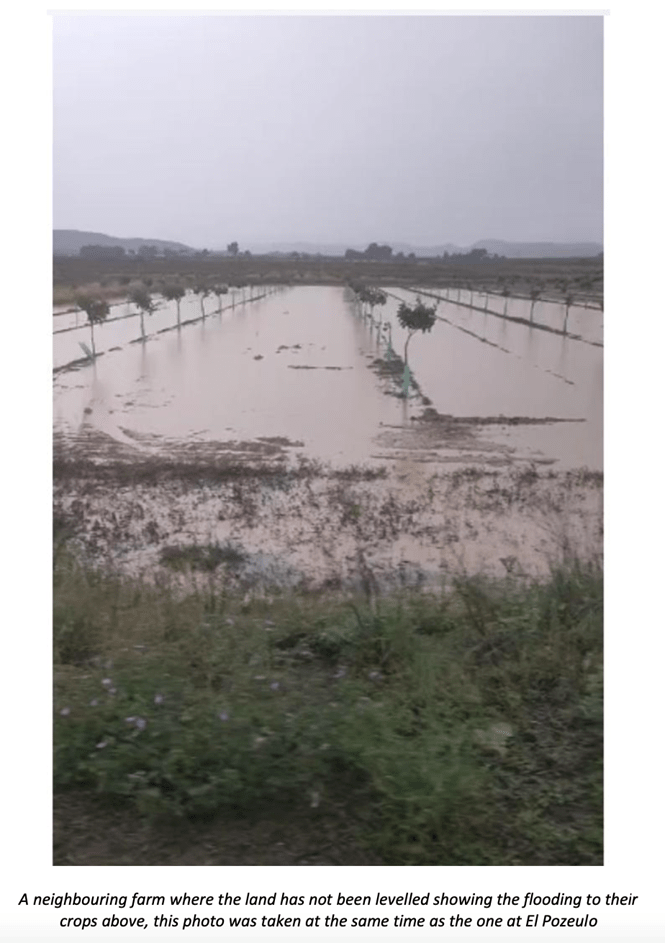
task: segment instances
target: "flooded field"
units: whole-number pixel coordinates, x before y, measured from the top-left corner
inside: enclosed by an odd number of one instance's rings
[[[139,319],[126,304],[113,306],[109,321],[95,329],[97,361],[82,360],[79,342],[90,343],[87,325],[54,334],[55,392],[56,515],[90,555],[135,572],[167,573],[174,553],[212,553],[217,563],[206,568],[250,591],[254,587],[349,587],[372,592],[397,586],[438,585],[443,574],[481,572],[498,576],[546,574],[564,556],[598,557],[602,542],[602,311],[572,308],[567,326],[577,337],[552,332],[562,307],[539,302],[529,326],[530,302],[488,299],[488,311],[474,309],[486,299],[440,300],[432,334],[414,336],[408,353],[415,382],[407,400],[401,394],[404,334],[395,317],[400,300],[415,300],[413,291],[388,289],[388,303],[371,318],[363,314],[350,291],[334,287],[297,287],[246,299],[205,300],[208,316],[201,320],[200,299],[189,295],[181,304],[182,329],[176,329],[176,305],[163,303],[146,322],[147,341],[141,342]],[[72,328],[71,312],[54,321]]]
[[[245,304],[226,301],[222,312],[213,298],[205,301],[209,316],[202,320],[199,299],[190,295],[181,303],[181,320],[200,319],[175,331],[175,305],[163,302],[154,315],[145,318],[148,341],[141,343],[139,319],[128,304],[113,306],[109,321],[95,329],[96,348],[105,356],[71,370],[65,367],[83,356],[79,342],[91,343],[82,313],[58,316],[54,350],[55,381],[55,433],[70,438],[96,430],[146,453],[197,443],[259,443],[271,439],[290,440],[290,452],[341,465],[381,461],[414,450],[412,430],[423,405],[422,398],[398,399],[399,381],[378,377],[372,363],[385,356],[388,333],[361,316],[341,288],[311,287],[286,290]],[[440,319],[431,335],[413,338],[409,362],[422,394],[439,414],[472,420],[466,428],[474,433],[460,453],[459,442],[421,441],[419,451],[442,460],[469,459],[469,450],[501,462],[528,461],[555,463],[557,468],[602,467],[602,349],[589,341],[599,337],[601,312],[572,308],[569,321],[585,340],[576,340],[442,300],[437,311]],[[392,292],[380,318],[391,327],[393,348],[401,354],[406,334],[395,321],[398,302],[415,296],[405,290]],[[522,318],[530,303],[517,300],[507,305],[508,315]],[[539,420],[533,423],[501,423],[500,417]],[[540,304],[539,318],[561,306]],[[81,327],[66,331],[77,317]]]

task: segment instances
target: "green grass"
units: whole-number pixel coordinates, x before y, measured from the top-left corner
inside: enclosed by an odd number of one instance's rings
[[[574,563],[542,584],[461,579],[439,598],[417,593],[377,599],[374,612],[361,600],[291,595],[253,602],[220,593],[178,592],[84,569],[65,549],[56,554],[54,602],[55,702],[55,786],[57,791],[82,788],[136,808],[141,816],[166,821],[244,815],[256,811],[316,808],[321,816],[344,807],[359,842],[390,865],[596,865],[602,863],[602,577],[597,570]]]

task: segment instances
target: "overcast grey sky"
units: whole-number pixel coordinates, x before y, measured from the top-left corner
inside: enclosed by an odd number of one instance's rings
[[[465,246],[485,237],[513,240],[602,241],[603,17],[559,16],[106,16],[57,14],[54,18],[54,227],[100,231],[113,235],[174,239],[197,247],[220,248],[228,243],[312,241],[364,245],[373,240],[428,245],[452,242]]]

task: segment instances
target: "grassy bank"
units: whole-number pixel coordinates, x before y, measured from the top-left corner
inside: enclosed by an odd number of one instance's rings
[[[413,593],[367,601],[293,594],[262,600],[236,597],[218,588],[184,594],[85,569],[62,547],[56,553],[54,580],[55,723],[55,788],[61,800],[61,827],[73,834],[85,826],[80,807],[66,797],[96,794],[138,834],[153,823],[154,856],[144,850],[139,863],[171,863],[163,838],[206,823],[206,829],[270,820],[297,831],[315,818],[318,833],[347,834],[378,863],[420,865],[586,865],[602,863],[602,578],[595,569],[572,564],[541,584],[460,580],[439,598]],[[239,854],[239,864],[264,863],[259,847]],[[215,863],[196,856],[186,863]]]

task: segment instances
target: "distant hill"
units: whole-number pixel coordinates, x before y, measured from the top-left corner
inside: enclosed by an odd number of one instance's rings
[[[136,251],[142,246],[149,245],[154,246],[161,250],[168,249],[174,251],[195,252],[192,248],[184,244],[152,238],[128,238],[114,237],[101,233],[73,230],[53,229],[53,255],[78,255],[82,247],[88,245],[96,245],[108,247],[122,247],[127,251],[131,250]]]
[[[391,245],[394,254],[401,252],[407,256],[413,252],[418,257],[436,257],[444,254],[465,253],[474,248],[485,248],[489,254],[496,254],[510,258],[547,258],[594,257],[602,253],[603,247],[600,243],[516,242],[485,238],[465,248],[451,243],[428,246],[417,246],[385,240],[376,240],[381,244]],[[53,229],[53,255],[78,255],[82,246],[95,245],[107,247],[118,246],[135,252],[142,246],[151,245],[162,251],[166,249],[177,252],[192,253],[198,251],[185,244],[153,238],[121,238],[95,232]],[[241,250],[247,249],[256,254],[273,254],[288,255],[293,252],[304,254],[342,257],[348,248],[364,251],[368,244],[348,243],[285,242],[275,243],[249,242],[240,246]]]
[[[491,254],[496,254],[510,258],[541,258],[594,257],[603,252],[603,246],[599,243],[517,242],[490,239],[481,240],[470,246],[463,247],[450,243],[431,246],[420,246],[379,239],[379,244],[387,244],[391,246],[394,254],[401,252],[407,255],[414,252],[417,257],[436,257],[445,254],[466,253],[475,248],[484,248]],[[294,252],[313,255],[342,256],[348,248],[364,251],[368,244],[350,243],[342,244],[295,242],[291,243],[251,243],[247,244],[251,251],[258,254],[287,254]]]

